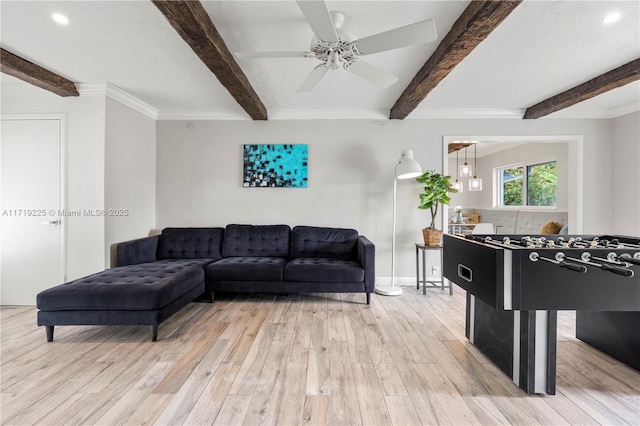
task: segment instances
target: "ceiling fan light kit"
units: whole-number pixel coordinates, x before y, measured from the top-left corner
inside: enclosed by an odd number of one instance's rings
[[[437,33],[434,22],[430,20],[426,20],[359,39],[352,33],[342,28],[344,21],[344,14],[337,11],[329,12],[324,1],[311,1],[297,0],[298,5],[314,33],[309,51],[303,52],[239,52],[235,54],[241,58],[315,58],[321,62],[301,84],[297,92],[311,91],[319,82],[328,70],[337,70],[341,68],[358,76],[381,88],[386,88],[394,84],[398,78],[358,58],[367,55],[433,41],[437,39]]]

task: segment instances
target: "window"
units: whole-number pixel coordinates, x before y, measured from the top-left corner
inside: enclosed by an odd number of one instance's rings
[[[550,161],[544,163],[516,165],[497,169],[498,195],[498,206],[556,206],[557,202],[557,161]]]

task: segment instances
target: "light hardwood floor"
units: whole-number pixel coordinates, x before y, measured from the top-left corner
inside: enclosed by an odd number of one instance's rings
[[[456,287],[454,296],[431,288],[424,297],[422,291],[407,286],[402,297],[372,296],[372,305],[366,306],[364,294],[318,294],[297,296],[241,295],[214,303],[194,302],[159,327],[159,341],[151,343],[149,327],[57,327],[54,343],[46,343],[43,327],[37,327],[35,307],[1,307],[0,419],[2,424],[165,424],[169,425],[230,424],[331,424],[335,425],[488,424],[640,424],[640,374],[574,338],[574,315],[559,313],[557,396],[527,396],[464,338],[464,291]]]

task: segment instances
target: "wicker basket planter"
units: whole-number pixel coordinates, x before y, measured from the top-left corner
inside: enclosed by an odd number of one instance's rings
[[[442,237],[443,231],[439,230],[434,230],[426,228],[422,229],[424,242],[426,246],[440,246],[442,241]]]

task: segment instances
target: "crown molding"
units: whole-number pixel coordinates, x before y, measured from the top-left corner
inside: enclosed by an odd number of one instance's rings
[[[469,108],[427,108],[423,109],[415,109],[406,119],[496,119],[513,118],[522,119],[524,113],[524,109],[513,109]]]
[[[389,109],[374,109],[370,110],[362,109],[307,109],[293,110],[283,109],[281,110],[270,110],[269,115],[269,119],[274,120],[320,120],[329,119],[333,120],[338,119],[358,119],[389,120]]]
[[[134,96],[115,86],[107,82],[106,87],[106,95],[119,102],[130,107],[135,110],[153,119],[157,119],[159,112],[157,109]]]
[[[81,97],[94,96],[107,96],[147,116],[156,120],[250,120],[246,113],[240,110],[235,111],[227,110],[159,110],[114,85],[110,83],[100,84],[78,84],[77,87]],[[287,109],[269,110],[269,120],[335,120],[339,119],[362,120],[389,120],[389,110],[385,109],[303,109],[297,110]],[[415,110],[405,119],[522,119],[525,109],[439,108],[424,108]],[[640,104],[634,102],[614,109],[597,109],[571,108],[558,111],[543,118],[549,119],[611,119],[634,112],[640,111]],[[2,91],[10,94],[21,96],[53,96],[50,92],[25,83],[9,81],[3,78],[2,85]]]
[[[102,83],[102,84],[96,83],[98,84],[89,84],[81,83],[77,85],[80,96],[106,96],[106,84]]]
[[[245,113],[241,111],[217,110],[206,110],[202,111],[194,110],[166,110],[158,112],[157,120],[194,120],[192,121],[201,120],[240,120],[251,121],[250,117]]]
[[[365,119],[384,120],[388,119],[389,110],[361,110],[339,109],[302,109],[300,110],[269,110],[269,120],[297,120],[350,119]],[[214,110],[204,111],[175,110],[171,111],[160,111],[158,115],[158,120],[249,120],[248,116],[240,111],[232,111]]]
[[[159,110],[119,88],[107,82],[106,87],[106,95],[119,102],[130,107],[135,110],[151,118],[156,119],[158,118]]]
[[[159,112],[157,109],[125,91],[108,82],[103,84],[78,84],[78,90],[81,96],[107,96],[153,119],[157,119]]]
[[[580,119],[612,119],[630,113],[635,112],[640,110],[640,104],[636,103],[632,103],[613,109],[585,109],[583,108],[569,109],[558,111],[547,116],[547,118]]]
[[[269,120],[339,120],[343,119],[356,120],[389,120],[389,110],[325,109],[307,109],[293,110],[283,109],[281,110],[269,110]],[[517,119],[522,120],[524,109],[481,109],[432,108],[430,109],[414,110],[405,120],[436,119]],[[195,111],[189,110],[167,110],[158,112],[156,120],[250,120],[248,116],[240,111],[216,110]],[[638,105],[632,104],[613,110],[602,110],[598,109],[588,110],[583,109],[574,111],[559,111],[544,118],[581,119],[610,119],[636,111],[640,109]]]

